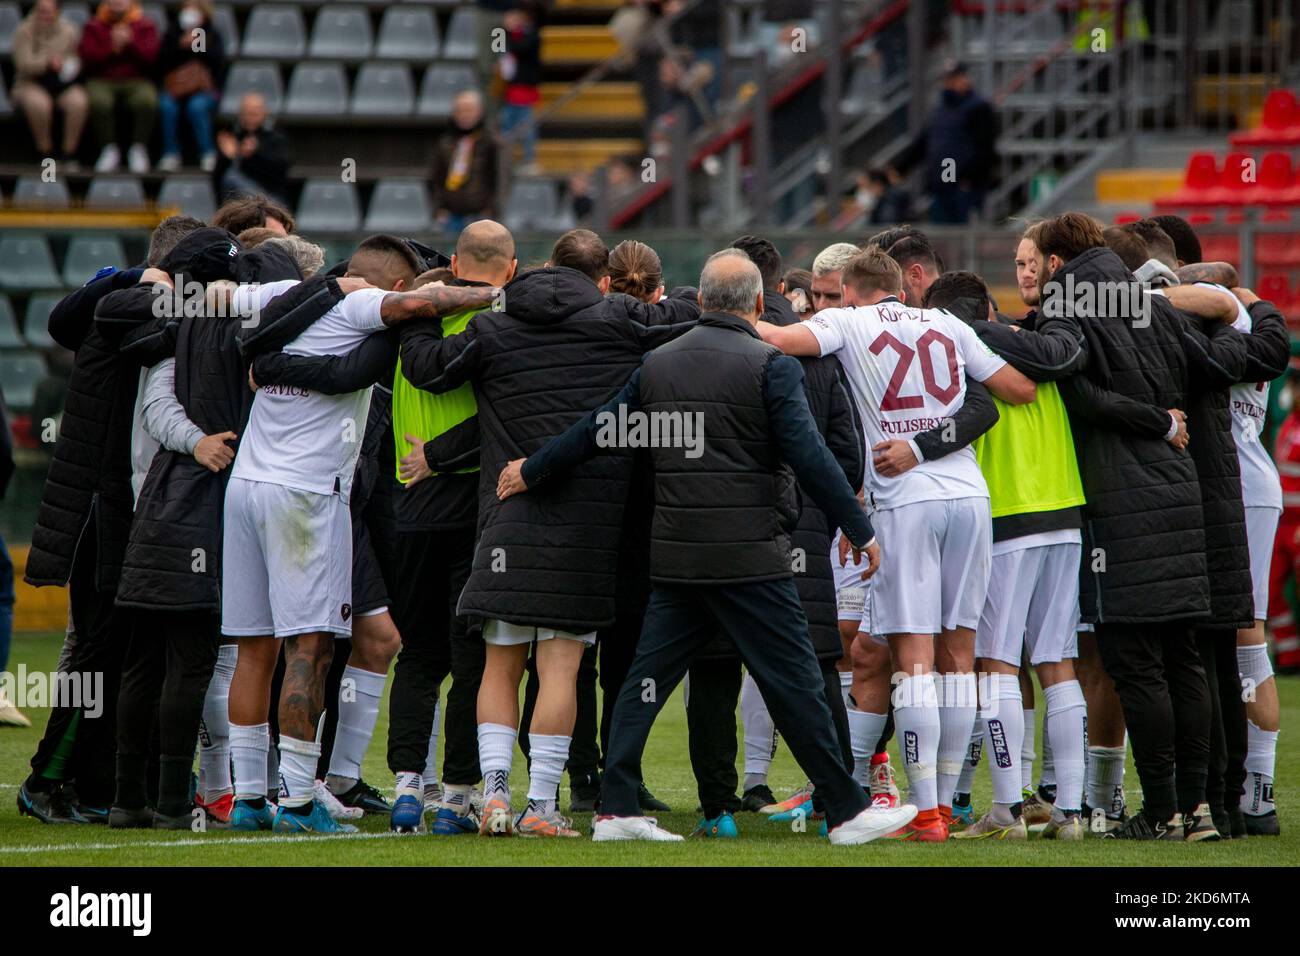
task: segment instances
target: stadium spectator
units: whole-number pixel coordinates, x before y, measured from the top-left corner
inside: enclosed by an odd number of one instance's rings
[[[180,121],[183,110],[194,139],[202,169],[209,173],[215,169],[217,156],[212,126],[212,119],[225,69],[224,45],[220,32],[213,27],[213,11],[211,0],[188,0],[175,15],[163,40],[160,58],[162,89],[159,100],[163,141],[163,154],[158,163],[161,172],[173,172],[181,166]]]
[[[218,190],[223,199],[233,196],[262,194],[279,202],[285,202],[288,182],[287,175],[291,160],[290,146],[286,134],[274,128],[264,96],[250,92],[241,99],[236,126],[217,133],[216,144],[220,154],[216,160],[214,175]]]
[[[505,13],[503,23],[506,34],[506,48],[497,65],[498,75],[504,86],[498,117],[500,133],[510,144],[522,144],[522,158],[526,170],[534,166],[538,127],[533,121],[534,109],[540,98],[541,57],[540,25],[546,8],[537,0],[522,0],[515,7]],[[512,133],[521,126],[525,129],[519,137],[512,137]]]
[[[466,88],[455,95],[452,115],[453,129],[442,136],[435,149],[432,177],[436,222],[443,231],[459,234],[469,222],[492,216],[497,184],[497,145],[483,127],[484,110],[481,93]]]
[[[859,173],[854,200],[857,205],[867,211],[869,224],[884,225],[903,223],[911,218],[911,197],[901,184],[901,178],[892,167],[878,167]]]
[[[89,102],[90,118],[101,149],[95,168],[96,172],[113,172],[120,166],[121,154],[117,139],[116,116],[119,103],[124,103],[131,116],[131,135],[127,158],[131,172],[142,175],[150,169],[148,144],[152,136],[158,104],[158,91],[151,77],[159,54],[159,40],[156,27],[134,0],[104,0],[84,28],[79,49]]]
[[[249,229],[268,229],[278,235],[293,234],[296,223],[288,209],[276,202],[259,195],[251,195],[227,200],[214,214],[211,224],[234,235],[238,235]]]
[[[958,62],[947,69],[939,102],[934,109],[920,138],[909,150],[909,155],[922,157],[925,184],[932,198],[930,218],[933,223],[962,224],[980,212],[995,162],[996,118],[991,104],[974,90],[966,66]]]
[[[14,99],[26,116],[38,152],[44,157],[54,156],[63,160],[66,167],[77,168],[76,156],[90,107],[86,91],[79,79],[81,65],[77,53],[79,34],[75,25],[62,15],[57,0],[39,0],[15,31],[13,52],[15,72]],[[53,136],[53,120],[56,107],[63,113],[62,151],[56,154]]]

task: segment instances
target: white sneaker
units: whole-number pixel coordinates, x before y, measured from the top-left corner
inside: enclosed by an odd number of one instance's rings
[[[150,169],[150,162],[148,152],[145,146],[137,143],[132,145],[128,151],[128,165],[131,172],[140,175],[148,173]]]
[[[684,837],[659,827],[655,818],[642,816],[628,817],[601,816],[596,818],[592,828],[594,842],[633,840],[640,840],[660,842],[673,842],[684,841]]]
[[[111,144],[103,148],[95,164],[95,171],[100,173],[109,172],[113,172],[117,170],[121,161],[121,156],[119,148],[116,144]]]
[[[829,839],[832,845],[853,845],[866,843],[887,835],[910,823],[917,816],[918,808],[910,803],[898,807],[888,808],[874,805],[863,810],[859,814],[830,830]]]
[[[200,160],[200,168],[205,172],[210,172],[214,171],[217,161],[217,155],[214,151],[203,154]]]
[[[0,691],[0,726],[31,727],[31,721],[13,704],[9,701],[2,688]]]
[[[178,171],[181,166],[181,160],[179,156],[175,154],[166,154],[160,158],[157,167],[158,171],[168,173],[172,173]]]
[[[317,780],[314,785],[313,795],[317,802],[322,804],[333,820],[350,820],[359,819],[364,816],[364,810],[357,807],[350,807],[343,805],[330,790],[323,780]]]

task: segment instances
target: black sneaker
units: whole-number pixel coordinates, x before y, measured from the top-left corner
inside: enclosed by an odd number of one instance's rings
[[[1228,840],[1233,838],[1230,816],[1226,808],[1211,807],[1210,817],[1213,822],[1215,828],[1223,839]]]
[[[600,794],[600,776],[596,773],[581,774],[577,779],[571,778],[570,798],[570,804],[569,808],[571,813],[590,813],[595,812]]]
[[[146,829],[152,827],[153,823],[154,813],[150,808],[130,809],[115,806],[111,808],[108,823],[109,829]]]
[[[671,812],[671,807],[655,796],[646,786],[643,781],[640,785],[638,791],[638,802],[639,806],[642,811],[666,812]]]
[[[163,814],[155,810],[152,816],[151,827],[156,830],[192,830],[195,818],[193,814],[189,812],[175,816]]]
[[[16,803],[20,814],[31,816],[46,824],[86,824],[90,822],[77,810],[75,805],[69,802],[62,786],[57,786],[49,792],[31,792],[24,781],[19,790]]]
[[[745,812],[760,812],[763,807],[776,803],[777,801],[769,786],[765,784],[760,784],[745,791],[741,800],[741,810]]]
[[[1239,809],[1231,809],[1227,811],[1229,823],[1229,833],[1231,839],[1242,839],[1248,837],[1248,828],[1244,812]]]
[[[1249,836],[1280,836],[1280,824],[1277,814],[1274,810],[1262,815],[1254,815],[1244,814],[1244,833]]]
[[[1169,827],[1166,821],[1156,820],[1147,815],[1145,811],[1140,811],[1127,819],[1124,823],[1117,828],[1105,833],[1102,838],[1109,840],[1142,840],[1147,841],[1164,839],[1169,832]]]
[[[1201,803],[1192,811],[1183,814],[1183,839],[1187,842],[1215,842],[1223,838],[1212,819],[1208,803]]]
[[[391,815],[391,807],[378,790],[362,780],[359,781],[344,793],[333,794],[339,802],[348,807],[361,808],[366,814]]]

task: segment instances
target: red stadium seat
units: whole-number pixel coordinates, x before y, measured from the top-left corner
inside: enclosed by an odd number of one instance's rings
[[[1234,152],[1227,156],[1215,187],[1206,192],[1206,203],[1213,205],[1240,206],[1248,202],[1247,195],[1252,184],[1247,177],[1252,173],[1257,176],[1258,168],[1251,156],[1243,152]]]
[[[1219,172],[1214,154],[1206,152],[1195,152],[1189,157],[1182,187],[1175,193],[1155,200],[1156,208],[1181,208],[1213,204],[1212,193],[1219,185]]]
[[[1265,101],[1260,125],[1251,130],[1230,135],[1231,145],[1239,147],[1267,147],[1300,145],[1300,103],[1293,92],[1287,88],[1270,91]]]
[[[1292,295],[1287,277],[1280,274],[1266,274],[1261,276],[1255,290],[1256,294],[1261,298],[1272,302],[1284,315],[1291,316],[1294,311],[1295,301]]]
[[[1262,233],[1257,236],[1255,248],[1256,262],[1259,266],[1290,268],[1300,267],[1300,230]],[[1268,211],[1260,218],[1264,224],[1293,224],[1290,212],[1284,209],[1273,209]]]
[[[1235,264],[1240,261],[1240,237],[1236,231],[1213,233],[1199,233],[1201,244],[1203,260],[1208,262],[1223,261]]]
[[[1125,225],[1139,221],[1144,218],[1143,214],[1128,212],[1115,215],[1114,222],[1115,225]]]
[[[1295,186],[1290,158],[1286,153],[1274,152],[1265,155],[1259,164],[1257,174],[1257,182],[1247,190],[1249,204],[1279,206],[1300,203],[1300,189]]]

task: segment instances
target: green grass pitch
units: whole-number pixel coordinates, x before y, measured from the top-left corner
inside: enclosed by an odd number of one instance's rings
[[[1300,678],[1280,680],[1282,711],[1276,786],[1283,836],[1212,844],[1113,844],[1090,838],[1079,845],[1033,840],[1021,845],[988,843],[932,845],[881,843],[836,849],[817,836],[815,823],[802,833],[746,813],[737,817],[741,837],[734,841],[689,840],[678,844],[594,844],[589,840],[538,840],[388,835],[386,818],[367,817],[360,833],[349,837],[284,837],[211,831],[206,834],[111,831],[101,826],[45,826],[16,812],[15,797],[47,715],[41,711],[27,711],[35,726],[28,730],[0,729],[0,868],[31,866],[356,866],[360,865],[735,866],[980,866],[984,865],[1153,866],[1295,866],[1300,860],[1300,695]],[[688,833],[697,821],[695,787],[687,756],[685,710],[679,692],[667,703],[650,740],[644,764],[648,786],[674,808],[659,821],[677,833]],[[8,669],[53,670],[58,655],[58,635],[16,635]],[[366,779],[391,794],[392,780],[384,761],[387,707],[385,703],[364,768]],[[770,781],[778,796],[786,795],[804,779],[783,745],[773,765]],[[987,809],[990,795],[987,771],[981,766],[974,797],[977,810]],[[1130,806],[1141,803],[1136,776],[1130,765],[1127,780]],[[514,778],[519,802],[525,780],[522,757],[516,758]],[[586,834],[591,818],[580,814],[575,825]],[[567,804],[567,780],[560,793]]]

